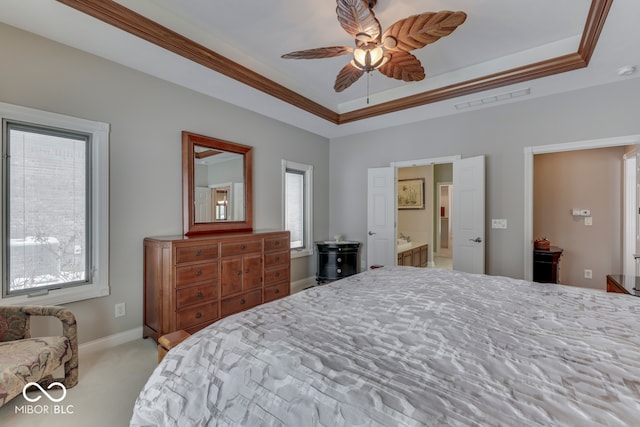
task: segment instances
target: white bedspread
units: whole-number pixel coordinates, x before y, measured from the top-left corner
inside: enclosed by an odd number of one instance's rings
[[[157,368],[137,399],[131,425],[160,426],[248,425],[255,426],[401,426],[405,425],[454,426],[640,426],[640,298],[551,284],[540,284],[500,277],[474,275],[431,268],[389,267],[369,271],[225,318],[194,335],[169,353]]]

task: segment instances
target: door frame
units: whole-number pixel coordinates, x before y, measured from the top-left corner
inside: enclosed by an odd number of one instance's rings
[[[555,153],[570,151],[611,147],[633,145],[640,143],[640,135],[631,135],[629,136],[606,138],[545,145],[524,147],[524,253],[524,280],[533,280],[533,257],[531,256],[533,249],[533,194],[534,172],[534,155],[538,154]]]

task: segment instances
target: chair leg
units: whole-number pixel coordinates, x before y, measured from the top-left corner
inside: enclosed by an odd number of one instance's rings
[[[72,359],[65,363],[65,373],[64,384],[66,388],[70,388],[75,386],[78,382],[79,373],[78,364],[78,358],[76,353]]]

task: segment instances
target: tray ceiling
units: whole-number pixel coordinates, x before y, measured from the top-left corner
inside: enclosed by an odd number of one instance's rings
[[[284,60],[281,55],[291,51],[323,46],[353,45],[353,40],[340,26],[336,17],[336,0],[319,0],[311,2],[271,1],[155,0],[49,0],[49,7],[65,18],[81,24],[84,33],[101,35],[74,43],[80,48],[256,111],[271,109],[268,115],[330,137],[342,134],[336,127],[350,127],[348,133],[370,127],[356,122],[368,122],[385,114],[391,121],[387,124],[402,123],[402,116],[415,117],[409,110],[424,109],[448,100],[447,106],[473,106],[473,98],[496,99],[498,95],[533,87],[523,83],[589,68],[593,55],[604,49],[609,52],[624,32],[618,26],[629,13],[640,12],[637,2],[630,0],[540,0],[533,2],[466,0],[447,1],[401,0],[379,0],[373,11],[384,29],[407,16],[429,11],[460,10],[467,14],[467,20],[454,33],[414,52],[425,68],[426,79],[408,83],[388,78],[375,70],[368,79],[364,76],[345,91],[336,94],[333,89],[336,75],[348,60],[347,56],[309,60]],[[611,82],[618,66],[635,65],[637,54],[622,53],[618,63],[609,64],[611,75],[605,79],[585,81],[582,86]],[[1,8],[26,8],[36,0],[3,0]],[[74,46],[63,34],[51,34],[54,30],[25,28]],[[171,58],[177,66],[153,71]],[[10,13],[4,22],[21,27],[29,26],[12,19]],[[602,33],[613,39],[600,48]],[[620,45],[623,52],[630,52],[625,46],[631,41],[624,39]],[[149,59],[148,65],[134,58],[135,54]],[[138,40],[125,47],[121,42],[130,38]],[[279,108],[277,113],[270,108],[274,98]],[[629,37],[638,36],[638,30],[627,31]],[[233,102],[233,93],[244,101]],[[181,70],[191,76],[177,76]],[[37,14],[32,6],[26,13]],[[120,52],[114,51],[119,42]]]

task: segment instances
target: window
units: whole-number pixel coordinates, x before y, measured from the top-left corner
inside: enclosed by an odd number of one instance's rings
[[[313,171],[313,166],[282,160],[283,180],[283,198],[284,228],[290,232],[291,236],[291,257],[309,256],[313,254],[313,243],[312,232],[313,228],[312,219],[313,181],[312,183]]]
[[[108,294],[108,125],[0,103],[3,154],[2,173],[2,304],[61,304]]]

